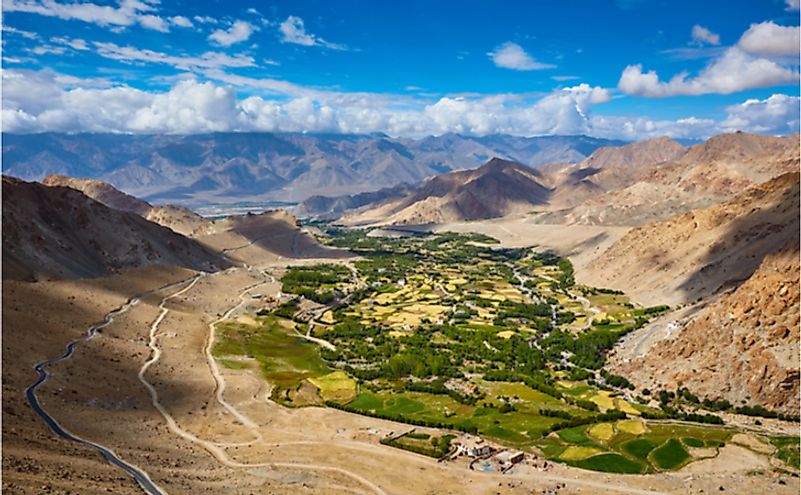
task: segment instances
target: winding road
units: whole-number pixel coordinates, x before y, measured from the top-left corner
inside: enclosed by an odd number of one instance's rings
[[[148,474],[141,468],[123,460],[111,449],[100,444],[90,441],[70,432],[64,427],[47,411],[38,398],[37,389],[51,377],[46,367],[65,361],[71,357],[78,345],[91,339],[101,330],[113,322],[115,317],[125,313],[138,303],[144,296],[173,288],[187,282],[192,279],[186,279],[133,297],[117,308],[106,314],[102,322],[89,327],[85,335],[69,342],[63,355],[37,363],[34,367],[39,376],[37,380],[25,389],[26,399],[33,410],[48,426],[55,434],[62,438],[94,449],[109,463],[121,469],[134,478],[134,479],[146,493],[153,495],[162,495],[167,493],[150,479]]]

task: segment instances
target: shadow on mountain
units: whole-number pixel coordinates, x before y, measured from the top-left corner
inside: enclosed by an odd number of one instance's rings
[[[789,173],[748,190],[725,205],[720,213],[720,222],[730,222],[725,234],[712,243],[696,269],[680,286],[687,296],[685,300],[693,300],[717,291],[737,287],[754,273],[766,256],[788,245],[799,247],[799,173]]]

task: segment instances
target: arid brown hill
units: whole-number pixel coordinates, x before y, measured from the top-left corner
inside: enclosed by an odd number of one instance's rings
[[[775,411],[799,415],[799,363],[798,359],[799,337],[799,248],[797,238],[780,251],[766,256],[753,275],[733,292],[725,294],[688,321],[677,322],[682,328],[674,338],[661,341],[642,357],[616,364],[614,369],[642,387],[673,389],[680,383],[702,397],[723,398],[736,405],[743,403],[758,404]]]
[[[542,175],[536,170],[515,162],[494,158],[477,169],[461,171],[440,175],[426,181],[413,193],[403,198],[385,203],[375,208],[352,216],[345,223],[371,223],[377,221],[396,224],[421,224],[492,218],[529,211],[538,205],[546,204],[551,191],[540,182]]]
[[[134,213],[112,209],[74,189],[66,187],[51,187],[2,176],[3,216],[3,279],[34,280],[44,278],[77,278],[107,275],[131,268],[157,264],[179,266],[196,270],[213,271],[230,266],[226,260],[194,241],[147,220]]]
[[[670,219],[652,223],[632,230],[610,247],[596,260],[587,266],[586,283],[623,290],[640,302],[647,304],[672,304],[689,302],[710,294],[721,288],[735,286],[750,277],[766,255],[799,238],[799,173],[788,173],[770,181],[751,188],[730,200],[704,209],[693,210]]]
[[[192,237],[204,234],[211,229],[212,222],[184,207],[169,205],[153,206],[142,200],[120,191],[111,185],[103,181],[95,179],[73,178],[52,173],[43,179],[42,184],[49,186],[69,187],[81,191],[89,197],[113,209],[134,213],[160,225],[167,227],[180,234]]]
[[[764,182],[785,173],[799,170],[799,139],[796,135],[781,138],[745,133],[719,135],[691,148],[674,160],[648,164],[646,159],[639,167],[626,166],[622,153],[613,160],[604,160],[604,167],[584,167],[580,165],[560,169],[563,179],[553,186],[556,190],[552,198],[551,212],[536,218],[540,223],[637,226],[658,220],[667,219],[692,209],[703,208],[731,198],[750,186]],[[674,153],[680,152],[677,147],[667,141],[652,141],[646,143],[663,145]],[[642,155],[642,159],[655,156],[652,150]],[[619,149],[635,147],[629,144]],[[615,154],[603,150],[600,154]]]

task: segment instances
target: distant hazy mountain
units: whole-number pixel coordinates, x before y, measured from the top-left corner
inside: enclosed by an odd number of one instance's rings
[[[334,196],[374,191],[404,183],[415,183],[438,174],[477,167],[494,156],[508,159],[533,167],[552,162],[579,162],[599,147],[623,144],[619,142],[582,136],[517,137],[502,135],[473,137],[450,134],[420,139],[395,139],[382,135],[314,135],[283,133],[219,133],[187,136],[163,135],[65,134],[46,133],[27,135],[3,134],[3,172],[27,180],[39,180],[50,174],[101,179],[128,193],[155,203],[191,203],[266,200],[300,201],[314,195]]]

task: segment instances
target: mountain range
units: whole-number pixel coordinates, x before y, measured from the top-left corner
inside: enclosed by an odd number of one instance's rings
[[[101,179],[128,193],[156,204],[192,204],[271,200],[300,201],[314,195],[334,196],[374,191],[404,183],[415,184],[428,177],[456,170],[476,168],[494,156],[509,159],[534,167],[553,162],[574,162],[582,160],[599,147],[618,145],[623,142],[580,136],[519,137],[503,135],[476,137],[451,134],[420,139],[392,138],[381,134],[361,135],[324,135],[281,133],[220,133],[197,135],[143,135],[46,133],[22,135],[4,133],[2,155],[4,173],[25,180],[40,180],[49,174]]]

